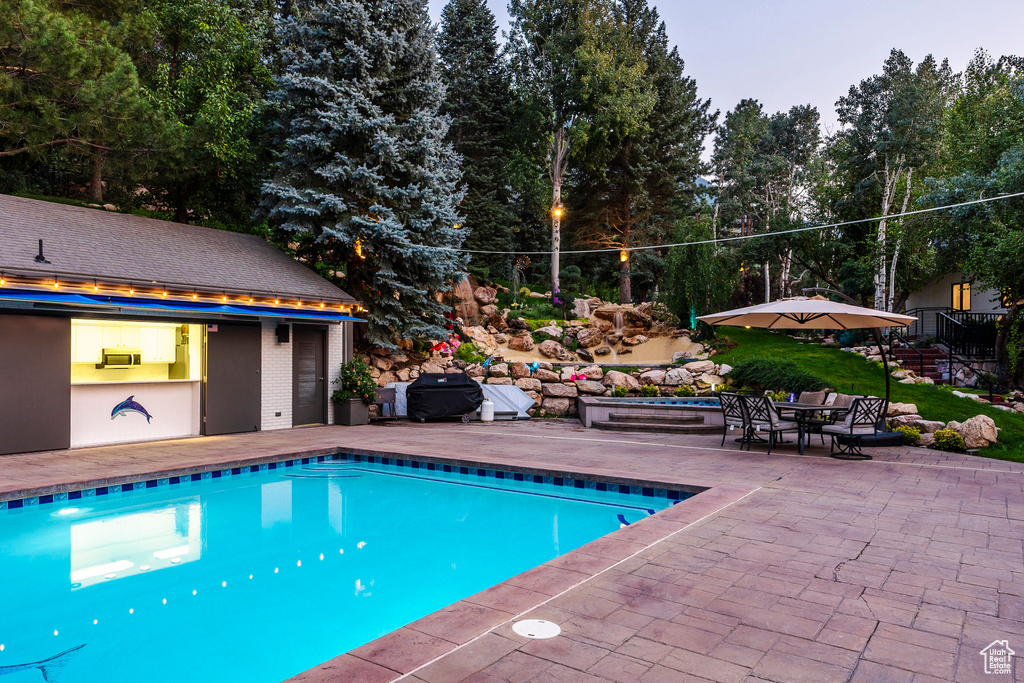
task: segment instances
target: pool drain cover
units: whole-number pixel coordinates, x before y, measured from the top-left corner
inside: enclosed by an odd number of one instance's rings
[[[512,627],[514,632],[519,635],[529,638],[536,639],[546,639],[554,637],[560,634],[561,630],[557,624],[545,620],[535,619],[526,619],[514,623]]]

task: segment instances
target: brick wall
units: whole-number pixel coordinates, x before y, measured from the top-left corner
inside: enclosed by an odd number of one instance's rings
[[[261,430],[269,430],[292,427],[292,345],[278,343],[276,333],[278,321],[263,321],[261,330],[262,342],[262,409]]]
[[[334,424],[334,406],[330,399],[330,395],[338,386],[330,384],[340,375],[340,365],[345,362],[346,348],[345,329],[351,326],[351,323],[328,325],[327,340],[327,381],[328,403],[327,408],[328,424]]]

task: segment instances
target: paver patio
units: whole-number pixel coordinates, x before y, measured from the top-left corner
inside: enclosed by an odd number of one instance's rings
[[[980,650],[995,640],[1008,640],[1011,648],[1024,648],[1024,465],[912,448],[878,450],[874,462],[831,460],[819,445],[798,457],[795,447],[745,452],[715,436],[639,435],[588,430],[575,423],[533,421],[528,423],[418,424],[394,423],[355,428],[328,427],[0,457],[0,498],[138,478],[147,473],[196,470],[221,464],[273,459],[292,453],[370,452],[507,465],[520,470],[581,472],[601,478],[705,487],[701,494],[295,677],[303,681],[640,681],[999,681],[1012,677],[985,674]],[[511,622],[527,616],[561,624],[563,634],[551,640],[528,640],[512,633]]]

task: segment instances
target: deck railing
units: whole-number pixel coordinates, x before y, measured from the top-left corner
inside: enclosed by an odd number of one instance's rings
[[[937,339],[949,348],[950,353],[973,358],[994,358],[999,314],[991,313],[952,312],[948,313],[938,312],[936,316]]]

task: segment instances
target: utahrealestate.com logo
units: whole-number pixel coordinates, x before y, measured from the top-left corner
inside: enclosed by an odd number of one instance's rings
[[[1013,657],[1015,653],[1009,646],[1007,640],[996,640],[980,651],[984,662],[984,674],[1000,674],[1013,675]]]

